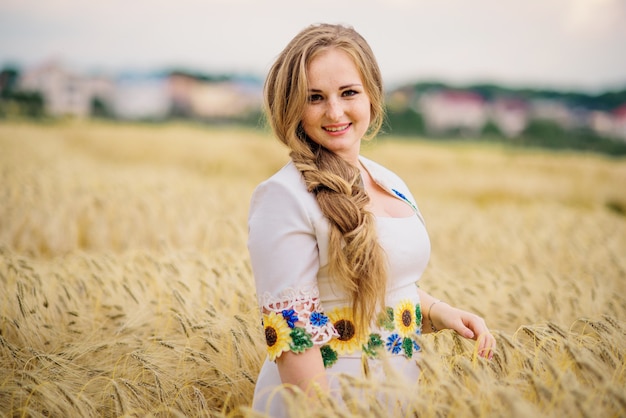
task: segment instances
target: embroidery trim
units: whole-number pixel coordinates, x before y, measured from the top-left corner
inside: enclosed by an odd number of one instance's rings
[[[310,348],[315,344],[321,345],[321,352],[325,368],[332,366],[338,359],[340,355],[350,354],[360,350],[370,358],[376,358],[383,349],[394,355],[403,355],[411,359],[413,353],[422,350],[413,337],[421,334],[422,317],[420,304],[415,304],[408,299],[398,302],[395,307],[388,307],[380,314],[376,324],[379,329],[373,332],[368,330],[363,336],[358,334],[354,322],[351,309],[347,307],[339,307],[332,310],[328,315],[323,314],[316,289],[312,287],[297,291],[292,289],[282,293],[283,297],[273,298],[267,292],[263,297],[263,323],[269,359],[274,362],[285,350],[300,353]]]
[[[259,299],[265,326],[265,317],[270,313],[274,313],[281,316],[286,326],[291,329],[303,328],[311,340],[311,343],[320,345],[328,343],[332,338],[338,336],[337,332],[332,324],[324,314],[319,297],[319,292],[316,286],[310,285],[297,289],[288,288],[276,296],[272,296],[269,292],[265,292]],[[296,335],[298,341],[302,344],[301,335]]]
[[[399,191],[395,189],[391,189],[397,196],[409,204],[417,214],[419,212],[415,204],[408,199],[404,194]]]

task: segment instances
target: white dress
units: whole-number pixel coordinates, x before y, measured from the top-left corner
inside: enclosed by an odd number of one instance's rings
[[[268,356],[263,365],[257,380],[252,407],[273,417],[283,416],[285,409],[279,396],[274,396],[281,383],[275,359],[285,351],[301,352],[315,345],[321,346],[325,367],[331,383],[331,391],[338,390],[333,376],[344,373],[357,377],[363,376],[365,360],[370,377],[385,378],[378,358],[384,350],[386,360],[411,383],[415,383],[419,375],[419,369],[415,360],[419,347],[412,337],[421,333],[421,309],[417,287],[417,282],[425,269],[430,255],[430,241],[421,215],[405,183],[395,173],[361,156],[361,161],[375,181],[392,195],[404,201],[414,209],[414,215],[406,218],[376,217],[378,238],[387,256],[389,275],[386,296],[386,309],[371,326],[366,336],[354,335],[349,299],[328,276],[328,223],[312,194],[308,192],[301,174],[291,162],[270,178],[258,186],[252,197],[248,222],[249,230],[248,245],[268,351]]]

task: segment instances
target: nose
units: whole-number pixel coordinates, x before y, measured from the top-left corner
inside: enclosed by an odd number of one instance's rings
[[[330,98],[327,102],[326,113],[327,117],[333,121],[339,121],[344,112],[342,104],[338,98]]]

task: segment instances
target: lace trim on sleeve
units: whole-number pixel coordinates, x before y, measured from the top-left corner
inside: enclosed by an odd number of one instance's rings
[[[289,328],[294,329],[299,328],[303,329],[310,338],[312,343],[316,345],[323,345],[333,338],[339,336],[333,325],[323,311],[319,297],[319,293],[317,286],[309,285],[296,289],[292,288],[288,288],[276,295],[266,292],[260,296],[259,301],[264,319],[271,315],[273,318],[282,317],[287,324]],[[302,351],[293,348],[296,341],[292,341],[290,348],[293,351]],[[268,325],[264,323],[266,334],[266,340],[268,337]],[[273,341],[267,340],[269,348],[271,348],[270,343]]]

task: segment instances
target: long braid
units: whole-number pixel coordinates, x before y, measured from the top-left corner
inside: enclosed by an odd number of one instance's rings
[[[297,168],[301,171],[310,192],[314,193],[321,210],[330,222],[329,251],[329,273],[347,293],[352,301],[352,308],[358,330],[363,333],[371,321],[378,305],[383,307],[386,284],[386,266],[383,251],[378,243],[374,216],[366,208],[370,199],[363,187],[359,170],[335,154],[315,144],[311,144],[316,150],[304,154],[293,151],[290,156]]]

